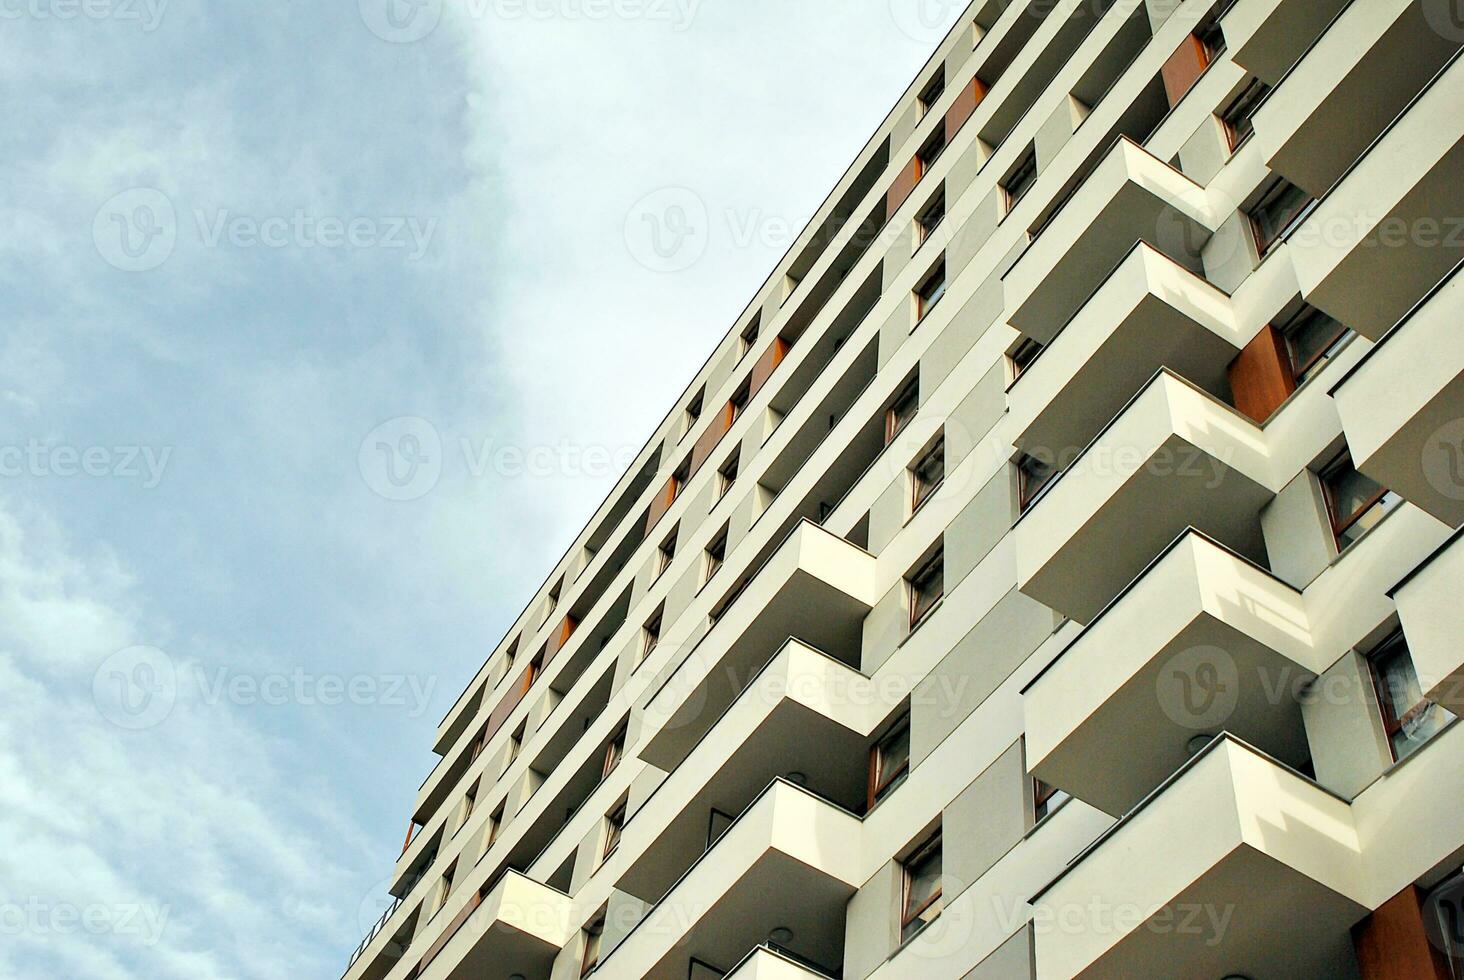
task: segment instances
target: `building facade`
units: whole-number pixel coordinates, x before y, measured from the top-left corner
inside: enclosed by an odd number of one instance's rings
[[[347,980],[501,980],[1027,978],[1459,978],[1464,880],[1464,541],[1464,118],[1464,9],[1452,0],[976,0],[944,41],[436,732],[437,765],[421,787],[390,890],[397,900],[351,958]]]

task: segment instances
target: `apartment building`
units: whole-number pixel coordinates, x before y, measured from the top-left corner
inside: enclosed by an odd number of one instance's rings
[[[969,7],[441,724],[393,877],[394,905],[351,956],[347,980],[708,980],[1113,978],[1459,980],[1464,946],[1464,600],[1464,275],[1464,10],[1453,0],[978,0]]]

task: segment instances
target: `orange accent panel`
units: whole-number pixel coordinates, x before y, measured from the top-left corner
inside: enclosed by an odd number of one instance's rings
[[[1162,68],[1161,74],[1170,106],[1175,107],[1203,73],[1209,63],[1208,54],[1202,42],[1192,35],[1187,37]]]
[[[516,707],[524,698],[536,675],[532,665],[518,679],[494,709],[485,727],[483,738],[485,742],[492,738],[503,725]]]
[[[1229,368],[1229,380],[1236,409],[1257,423],[1264,423],[1297,387],[1283,337],[1274,327],[1267,325],[1242,351]]]
[[[791,347],[783,337],[777,337],[755,364],[751,372],[749,392],[749,400],[756,395],[771,377]]]
[[[1363,980],[1449,980],[1450,974],[1441,950],[1430,940],[1424,918],[1422,897],[1416,887],[1411,886],[1380,907],[1353,929],[1353,939]]]
[[[945,130],[947,143],[951,142],[975,111],[986,95],[988,90],[984,82],[979,78],[975,78],[960,91],[947,113],[945,120]]]
[[[564,619],[549,637],[543,662],[540,672],[569,640],[578,625],[578,621],[571,615],[566,615]]]
[[[673,504],[678,490],[676,478],[672,476],[659,495],[652,499],[645,529],[647,536]]]
[[[712,454],[730,429],[735,417],[735,409],[731,403],[726,403],[712,420],[709,426],[693,447],[691,469],[693,475],[697,472]]]
[[[887,194],[887,202],[886,221],[890,219],[915,189],[922,175],[919,157],[912,159],[896,177]]]

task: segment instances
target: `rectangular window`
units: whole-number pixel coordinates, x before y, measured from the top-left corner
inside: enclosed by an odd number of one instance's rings
[[[725,560],[728,529],[724,526],[708,546],[705,551],[706,559],[704,582],[710,581],[721,568]]]
[[[1344,550],[1379,522],[1385,514],[1400,502],[1401,498],[1355,469],[1349,454],[1345,452],[1322,472],[1321,477],[1338,551]]]
[[[1021,160],[1001,185],[1004,193],[1006,212],[1010,212],[1034,185],[1037,175],[1037,165],[1035,147],[1029,147]]]
[[[606,837],[602,860],[607,859],[613,854],[620,842],[624,825],[627,806],[627,801],[623,798],[606,816]]]
[[[750,384],[745,381],[732,397],[729,402],[730,412],[729,426],[733,422],[740,418],[750,399]]]
[[[944,66],[933,76],[921,91],[918,97],[920,112],[922,117],[930,111],[945,91],[946,85]]]
[[[943,596],[943,551],[937,551],[934,555],[910,575],[908,579],[910,590],[910,622],[912,630],[923,622]]]
[[[732,454],[719,470],[719,488],[718,495],[719,499],[729,491],[737,479],[740,463],[740,448]]]
[[[654,651],[659,641],[662,627],[663,612],[664,606],[659,608],[643,628],[643,639],[641,657],[643,659]]]
[[[1254,133],[1253,116],[1270,91],[1270,86],[1259,79],[1252,79],[1248,85],[1220,112],[1220,118],[1226,132],[1230,148],[1233,152]]]
[[[503,821],[505,810],[505,804],[500,804],[489,819],[487,830],[486,841],[484,847],[485,851],[496,842]]]
[[[499,683],[511,673],[516,659],[521,636],[516,636],[509,646],[505,651],[503,668],[499,679]]]
[[[932,134],[921,147],[917,154],[917,178],[928,172],[942,154],[946,146],[945,129],[943,125],[936,127]]]
[[[607,909],[602,907],[593,920],[584,927],[584,953],[580,973],[581,978],[589,975],[598,965],[601,955],[603,935]]]
[[[900,391],[891,407],[886,411],[885,444],[889,446],[915,415],[918,408],[918,380],[912,380]]]
[[[662,543],[658,551],[658,562],[657,577],[664,573],[674,559],[679,529],[679,524]]]
[[[908,713],[899,719],[887,733],[881,737],[871,751],[867,803],[870,808],[890,794],[905,778],[909,770],[910,746],[910,724]]]
[[[1226,43],[1219,17],[1219,10],[1214,10],[1204,18],[1193,32],[1193,36],[1199,41],[1205,52],[1207,63],[1213,63],[1226,49]]]
[[[1282,328],[1295,381],[1299,385],[1322,368],[1345,344],[1353,335],[1352,331],[1323,312],[1307,305]]]
[[[1030,508],[1041,493],[1052,481],[1058,471],[1055,465],[1028,454],[1024,454],[1018,459],[1019,493],[1019,508],[1023,512]]]
[[[944,256],[921,282],[916,290],[917,308],[917,322],[923,320],[935,307],[944,295],[946,290],[946,270]]]
[[[1274,183],[1250,212],[1250,217],[1258,250],[1263,256],[1304,220],[1316,203],[1316,199],[1299,187],[1283,179]]]
[[[698,392],[688,404],[685,411],[685,431],[689,432],[700,417],[702,412],[704,395],[704,388]]]
[[[744,357],[754,348],[760,333],[760,323],[761,313],[755,316],[750,324],[744,329],[739,338],[740,350],[740,357]]]
[[[928,240],[944,220],[946,213],[946,201],[943,187],[917,216],[917,244],[923,244]]]
[[[934,838],[919,848],[904,864],[904,882],[901,924],[901,943],[908,941],[939,916],[942,906],[942,860],[941,839],[938,833]]]
[[[1395,760],[1402,760],[1418,749],[1454,719],[1452,714],[1425,697],[1403,633],[1398,632],[1388,639],[1369,658],[1383,721]]]
[[[677,499],[689,480],[691,467],[691,457],[689,455],[676,469],[671,476],[669,497],[672,502]]]
[[[550,591],[546,600],[546,609],[541,624],[542,625],[548,622],[551,618],[557,606],[562,588],[563,582],[562,578]]]
[[[1030,338],[1025,338],[1013,350],[1009,356],[1012,383],[1021,376],[1044,349],[1042,343]]]
[[[1036,778],[1033,778],[1034,821],[1039,822],[1051,814],[1064,802],[1070,798],[1069,794]]]
[[[911,469],[912,483],[912,512],[917,511],[942,483],[945,477],[945,449],[943,435],[915,462]]]
[[[612,773],[619,763],[624,752],[626,730],[623,726],[607,744],[601,777],[602,781]]]
[[[448,868],[441,879],[442,887],[441,897],[444,904],[450,895],[452,890],[456,873],[456,860]]]
[[[524,722],[511,736],[508,743],[506,760],[504,766],[505,770],[515,761],[520,753],[525,735],[527,722]]]

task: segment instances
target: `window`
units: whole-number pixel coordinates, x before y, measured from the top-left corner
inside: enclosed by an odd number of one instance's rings
[[[944,66],[935,74],[921,91],[918,97],[920,113],[922,117],[930,111],[945,91],[946,85]]]
[[[1226,43],[1219,17],[1220,10],[1210,12],[1193,32],[1193,36],[1200,42],[1205,51],[1207,63],[1211,63],[1226,50]]]
[[[917,322],[922,321],[939,302],[946,290],[946,270],[943,256],[916,289],[917,309]]]
[[[1354,335],[1349,329],[1319,310],[1306,305],[1281,329],[1285,338],[1295,380],[1298,385],[1321,369],[1345,344]]]
[[[521,637],[517,635],[505,651],[502,673],[499,678],[499,683],[511,673],[515,662]]]
[[[456,873],[456,860],[448,867],[441,880],[442,889],[441,894],[442,903],[445,903],[451,893],[453,886]]]
[[[611,774],[621,760],[624,750],[626,735],[626,730],[623,726],[611,740],[607,743],[601,778],[602,780]]]
[[[641,655],[642,659],[654,651],[659,641],[661,632],[664,606],[661,606],[643,627],[643,639]]]
[[[606,816],[606,835],[602,861],[609,858],[613,854],[620,842],[624,825],[627,806],[627,800],[623,798]]]
[[[945,452],[943,433],[911,467],[912,485],[912,512],[917,511],[942,483],[945,477]]]
[[[750,398],[750,382],[744,381],[740,388],[736,391],[730,400],[729,405],[731,412],[730,424],[740,418],[747,405]]]
[[[729,491],[737,479],[740,463],[740,449],[734,452],[718,471],[719,477],[719,489],[718,493],[719,499]]]
[[[656,574],[658,578],[670,565],[674,559],[679,531],[678,525],[663,542],[658,549],[658,566]]]
[[[1432,912],[1431,935],[1438,936],[1451,971],[1450,975],[1457,980],[1464,976],[1464,871],[1455,874],[1436,887],[1428,896],[1425,908]]]
[[[1056,466],[1033,455],[1024,454],[1018,459],[1019,495],[1019,509],[1025,512],[1058,473]]]
[[[1219,116],[1226,132],[1231,150],[1235,150],[1254,133],[1253,116],[1270,91],[1270,86],[1258,79],[1252,79],[1248,85],[1232,100]]]
[[[886,411],[885,444],[889,446],[915,415],[918,408],[918,378],[908,383],[897,396],[891,407]]]
[[[524,722],[512,735],[509,740],[506,760],[504,764],[505,771],[517,758],[522,748],[522,743],[526,733],[526,728],[527,722]]]
[[[505,804],[500,804],[496,811],[491,816],[488,823],[486,841],[484,847],[485,851],[496,841],[502,824],[505,812]]]
[[[487,729],[484,727],[475,738],[470,750],[470,761],[477,759],[485,746],[486,742]]]
[[[690,477],[691,459],[689,455],[673,472],[670,483],[670,500],[675,501],[686,485]]]
[[[704,581],[710,581],[721,568],[725,560],[728,529],[724,526],[707,547],[705,551],[706,563]]]
[[[685,431],[689,432],[693,427],[702,414],[704,395],[704,388],[696,394],[688,405],[685,411]]]
[[[1397,631],[1369,657],[1383,721],[1395,760],[1402,760],[1418,749],[1453,720],[1454,715],[1425,697],[1403,634]]]
[[[1322,472],[1321,479],[1338,550],[1344,550],[1379,522],[1401,499],[1396,495],[1355,469],[1349,454],[1345,452]]]
[[[1315,199],[1305,191],[1288,181],[1282,179],[1275,182],[1250,212],[1250,217],[1258,249],[1262,255],[1266,254],[1296,226],[1305,218],[1315,203]]]
[[[921,147],[917,153],[917,177],[922,176],[933,166],[943,152],[946,146],[945,129],[943,125],[936,127],[932,134]]]
[[[946,199],[943,187],[917,216],[917,244],[922,244],[927,241],[943,221],[946,215]]]
[[[943,551],[938,551],[908,577],[911,599],[910,605],[911,609],[910,621],[912,630],[921,624],[928,616],[943,596]]]
[[[1023,374],[1044,348],[1042,344],[1032,338],[1024,338],[1009,355],[1011,370],[1011,378],[1013,382]]]
[[[476,803],[476,797],[478,790],[478,784],[474,784],[474,786],[465,794],[463,812],[462,817],[458,825],[459,829],[468,822],[474,810]]]
[[[867,801],[870,808],[885,798],[904,780],[909,770],[910,742],[910,724],[907,712],[880,738],[871,751]]]
[[[584,927],[584,951],[580,973],[581,977],[588,976],[598,965],[602,948],[602,938],[604,930],[607,909],[603,906],[593,920]]]
[[[901,943],[908,941],[940,915],[942,904],[942,866],[941,839],[938,833],[904,862],[904,882],[901,927]]]
[[[1070,798],[1069,794],[1034,777],[1033,782],[1034,822],[1040,822],[1052,813],[1064,802]]]
[[[758,313],[740,335],[739,341],[740,357],[744,357],[753,349],[760,334],[760,322],[761,314]]]
[[[1022,159],[1002,183],[1005,200],[1005,210],[1009,213],[1027,193],[1035,182],[1037,174],[1035,147],[1029,147]]]
[[[562,588],[563,582],[562,578],[550,591],[546,600],[546,609],[541,624],[542,625],[550,620],[557,606]]]

